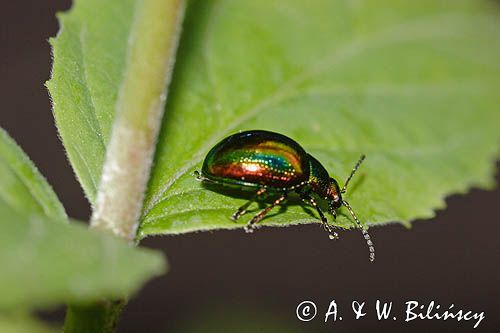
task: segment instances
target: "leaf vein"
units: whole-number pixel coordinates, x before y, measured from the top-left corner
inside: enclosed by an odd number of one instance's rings
[[[82,114],[85,119],[91,130],[95,134],[102,149],[105,151],[105,145],[100,124],[96,113],[96,109],[93,94],[89,86],[87,63],[84,50],[85,44],[85,38],[86,30],[84,26],[80,31],[79,37],[80,51],[83,79],[85,82],[84,86],[89,98],[90,103],[90,107],[89,117],[86,116],[87,112],[82,112]]]

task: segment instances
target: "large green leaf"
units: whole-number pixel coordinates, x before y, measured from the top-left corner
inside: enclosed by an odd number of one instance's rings
[[[500,87],[500,16],[498,4],[490,1],[461,0],[457,1],[285,1],[192,1],[187,14],[153,171],[145,201],[140,236],[242,226],[248,218],[235,225],[228,217],[245,200],[207,190],[191,176],[211,147],[225,136],[242,129],[268,129],[291,136],[320,161],[342,183],[360,154],[367,153],[367,159],[347,196],[361,219],[370,225],[398,221],[408,224],[412,219],[433,217],[435,209],[443,208],[445,195],[464,192],[472,186],[490,189],[493,185],[494,162],[498,152]],[[114,1],[77,1],[72,13],[61,17],[62,31],[53,44],[55,60],[53,78],[49,85],[58,126],[72,163],[91,201],[99,175],[124,61],[127,36],[133,10],[132,2]],[[280,225],[313,221],[313,217],[299,205],[289,205],[286,212],[265,220],[263,224]],[[343,227],[351,224],[343,214],[336,222]],[[89,13],[99,5],[99,15]]]
[[[85,302],[110,297],[120,297],[138,290],[145,281],[164,272],[165,266],[162,254],[153,251],[133,248],[123,241],[108,235],[100,234],[80,223],[68,223],[62,206],[50,187],[29,159],[8,135],[0,128],[0,268],[0,310],[38,306],[47,306],[69,301],[74,302]],[[10,322],[11,317],[0,311],[0,327],[16,324],[16,320]]]

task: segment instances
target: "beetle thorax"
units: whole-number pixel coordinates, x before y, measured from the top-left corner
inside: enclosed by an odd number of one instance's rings
[[[326,191],[326,195],[328,198],[329,199],[336,202],[337,201],[341,200],[340,195],[340,191],[337,182],[332,178],[330,178],[330,183]]]
[[[330,201],[330,209],[335,209],[339,208],[342,204],[342,201],[341,192],[338,184],[334,178],[330,178],[330,182],[327,191],[327,196]]]
[[[310,170],[309,183],[313,192],[323,199],[337,202],[341,200],[340,195],[340,191],[337,183],[334,179],[330,177],[326,169],[322,166],[320,162],[310,155],[308,155],[310,163]]]
[[[334,179],[329,177],[325,179],[323,178],[311,177],[309,183],[313,192],[321,198],[328,201],[331,209],[336,209],[342,205],[342,199],[341,194],[338,183]]]

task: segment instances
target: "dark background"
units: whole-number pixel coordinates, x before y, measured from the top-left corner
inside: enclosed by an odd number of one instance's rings
[[[266,322],[273,321],[301,332],[354,332],[366,330],[390,332],[500,332],[500,252],[499,243],[500,227],[498,209],[500,190],[489,192],[474,189],[466,195],[453,196],[447,199],[448,207],[430,221],[415,221],[410,231],[397,224],[369,230],[377,245],[377,260],[375,264],[368,263],[366,249],[358,232],[343,232],[340,241],[332,244],[318,226],[312,225],[279,229],[265,228],[250,236],[241,231],[222,231],[153,238],[145,241],[143,245],[163,250],[168,256],[171,269],[168,274],[151,282],[130,302],[121,319],[119,332],[178,332],[197,325],[203,327],[205,318],[215,323],[224,331],[224,324],[234,319],[237,327],[257,327],[254,331],[271,332]],[[46,39],[56,34],[58,27],[54,12],[69,8],[70,1],[4,1],[0,6],[0,95],[1,99],[0,125],[7,130],[29,155],[57,192],[70,216],[88,221],[90,210],[66,158],[53,121],[49,99],[43,84],[49,77],[51,65],[50,49]],[[454,303],[456,309],[485,311],[486,318],[475,331],[472,322],[414,320],[409,323],[404,323],[403,308],[406,300],[417,300],[425,303],[434,300],[445,308]],[[297,304],[306,299],[314,300],[320,309],[316,319],[308,323],[299,322],[294,314]],[[377,322],[372,308],[376,299],[393,302],[398,321]],[[335,323],[324,324],[324,313],[331,299],[336,299],[345,320]],[[371,312],[362,320],[355,321],[350,310],[351,300],[364,300],[371,303],[365,306]],[[54,322],[62,320],[62,309],[42,315]]]

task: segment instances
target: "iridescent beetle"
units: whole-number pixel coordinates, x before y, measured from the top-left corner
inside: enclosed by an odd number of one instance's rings
[[[213,147],[207,155],[204,161],[201,172],[194,171],[198,180],[227,186],[251,188],[256,190],[254,197],[238,209],[231,217],[235,221],[244,214],[252,203],[265,194],[278,196],[274,202],[254,216],[244,229],[248,232],[252,232],[255,228],[257,223],[263,219],[267,213],[280,204],[287,198],[288,193],[295,191],[303,201],[315,208],[319,215],[324,229],[328,232],[331,239],[338,239],[338,234],[332,229],[317,202],[315,196],[323,200],[329,201],[329,211],[336,219],[336,210],[343,205],[347,208],[364,237],[368,245],[370,262],[375,260],[375,251],[374,246],[368,233],[356,216],[349,203],[342,198],[352,177],[366,156],[361,156],[341,189],[335,179],[330,177],[328,173],[318,160],[309,154],[295,141],[283,135],[273,132],[258,130],[253,130],[234,134],[224,139]]]

